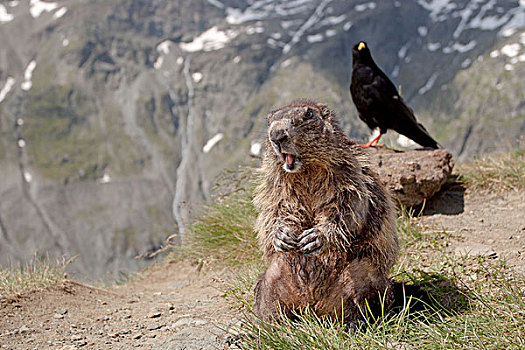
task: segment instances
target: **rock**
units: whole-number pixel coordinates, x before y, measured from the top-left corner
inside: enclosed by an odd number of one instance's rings
[[[393,194],[395,199],[402,205],[409,207],[421,204],[423,200],[431,198],[434,194],[438,192],[451,173],[454,165],[451,153],[445,150],[440,149],[436,150],[414,150],[403,152],[380,148],[369,148],[364,150],[369,157],[373,168],[377,171],[381,179]]]
[[[157,330],[163,327],[165,325],[161,324],[153,324],[149,326],[148,326],[147,330],[150,331]]]
[[[153,310],[155,311],[152,311],[147,314],[147,318],[157,318],[161,316],[161,313],[159,311]]]

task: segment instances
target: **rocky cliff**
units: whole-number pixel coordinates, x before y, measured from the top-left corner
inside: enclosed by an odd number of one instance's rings
[[[344,127],[351,137],[365,139],[370,132],[358,119],[348,93],[352,45],[366,39],[378,64],[402,87],[402,93],[421,120],[441,144],[452,151],[456,157],[465,158],[498,148],[522,147],[525,122],[523,79],[525,49],[525,5],[523,1],[467,0],[355,1],[323,0],[268,1],[212,0],[175,1],[159,0],[52,0],[0,1],[0,263],[20,261],[38,251],[54,257],[80,255],[73,267],[81,274],[96,278],[111,278],[135,269],[146,263],[133,257],[159,246],[164,238],[176,232],[182,240],[192,212],[209,196],[215,179],[222,169],[247,161],[260,152],[267,110],[298,97],[309,97],[329,103],[343,119]],[[392,132],[386,142],[405,142]]]

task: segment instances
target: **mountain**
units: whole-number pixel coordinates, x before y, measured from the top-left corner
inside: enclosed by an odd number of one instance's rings
[[[184,238],[191,215],[211,196],[215,180],[222,170],[250,161],[260,153],[266,125],[265,116],[270,109],[299,97],[310,97],[328,103],[339,115],[349,136],[364,140],[370,132],[358,119],[348,91],[351,65],[351,48],[357,41],[366,40],[378,65],[402,88],[402,94],[432,135],[461,160],[497,149],[523,147],[525,122],[523,83],[525,52],[525,2],[519,1],[472,0],[348,1],[336,0],[250,1],[82,0],[34,1],[0,1],[0,264],[25,260],[36,251],[54,257],[79,255],[72,269],[89,278],[116,278],[147,264],[134,256],[159,248],[165,238],[175,233],[175,242]],[[386,142],[406,142],[390,131]]]

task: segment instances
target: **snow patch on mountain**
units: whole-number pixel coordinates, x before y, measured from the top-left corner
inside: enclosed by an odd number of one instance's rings
[[[0,4],[0,24],[5,23],[7,23],[13,20],[14,19],[14,15],[8,13],[4,5]]]
[[[21,87],[22,90],[27,91],[31,89],[32,85],[32,76],[33,72],[36,67],[36,61],[32,60],[28,65],[25,70],[24,75],[24,82],[22,82]]]
[[[377,5],[376,4],[375,2],[369,2],[367,3],[359,4],[354,7],[354,9],[358,12],[362,12],[368,9],[375,9]]]
[[[438,73],[433,73],[427,81],[418,91],[419,94],[422,95],[429,91],[433,86],[438,76]]]
[[[8,76],[6,81],[4,85],[0,91],[0,103],[4,100],[7,95],[11,90],[15,83],[15,79],[13,77],[9,76]]]
[[[283,50],[284,54],[288,53],[295,44],[300,41],[305,32],[317,23],[321,18],[326,7],[332,0],[322,0],[319,4],[315,9],[314,13],[309,17],[304,22],[298,30],[294,34],[293,32],[292,38],[289,42],[284,45]]]
[[[438,50],[440,47],[441,49],[441,43],[437,42],[429,42],[431,43],[427,43],[427,49],[432,52]]]
[[[252,142],[251,145],[250,150],[250,154],[254,155],[255,156],[259,156],[261,152],[262,146],[260,142]]]
[[[430,11],[430,18],[435,22],[442,21],[447,18],[442,16],[446,15],[445,16],[458,6],[453,1],[447,0],[418,0],[417,3],[425,9]]]
[[[227,15],[226,19],[227,23],[236,25],[251,21],[280,17],[293,16],[311,10],[315,5],[313,1],[309,0],[279,1],[259,0],[257,1],[253,1],[246,9],[242,10],[238,8],[227,8],[226,11]]]
[[[53,18],[58,19],[62,17],[66,14],[68,10],[67,7],[62,7],[54,13]]]
[[[310,35],[306,38],[309,43],[314,43],[323,41],[324,37],[323,35],[319,33],[319,34]]]
[[[416,145],[416,143],[412,140],[403,135],[399,135],[396,141],[398,144],[399,145],[406,148],[406,147],[410,147]]]
[[[30,3],[30,10],[29,8],[30,13],[33,18],[37,18],[44,12],[49,12],[54,10],[58,8],[58,3],[54,2],[47,2],[39,0],[31,0]]]
[[[508,44],[502,47],[500,51],[501,51],[502,54],[507,56],[510,57],[516,57],[519,53],[521,47],[519,43],[516,43],[512,44]]]
[[[195,83],[199,83],[202,79],[203,78],[203,74],[200,72],[196,72],[191,74],[192,78],[192,79]]]
[[[202,151],[204,152],[202,153],[207,153],[211,151],[211,150],[217,143],[223,139],[224,135],[223,133],[218,133],[210,139],[207,142],[203,147]]]
[[[455,51],[462,53],[463,53],[467,52],[471,50],[476,46],[477,42],[473,40],[468,43],[464,44],[457,42],[454,43],[450,46],[443,48],[442,52],[446,54],[449,54]]]
[[[179,45],[182,50],[189,52],[206,51],[204,52],[211,51],[221,49],[226,46],[226,44],[236,37],[239,34],[235,31],[231,30],[223,31],[219,30],[215,25],[201,34],[197,37],[191,42],[187,43],[180,43]]]
[[[221,2],[217,0],[208,0],[208,4],[209,3],[214,6],[221,9],[225,8],[225,5]]]

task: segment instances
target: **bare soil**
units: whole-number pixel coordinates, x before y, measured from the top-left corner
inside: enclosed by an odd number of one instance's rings
[[[22,295],[13,301],[0,304],[0,342],[2,349],[125,349],[136,348],[159,349],[225,349],[229,326],[236,322],[236,314],[227,304],[220,289],[222,270],[205,271],[200,266],[181,261],[148,269],[139,280],[128,284],[101,289],[71,281],[66,281],[58,286]]]
[[[426,231],[438,234],[446,232],[447,238],[447,253],[458,255],[482,255],[489,259],[497,259],[504,260],[509,267],[519,274],[525,276],[525,191],[512,191],[493,193],[473,193],[460,191],[448,191],[440,194],[429,203],[420,220]]]
[[[139,280],[123,285],[101,289],[67,280],[59,286],[27,293],[10,302],[0,303],[0,344],[2,349],[125,349],[134,348],[163,349],[228,349],[227,341],[230,327],[240,318],[239,312],[230,308],[222,296],[221,281],[228,271],[215,268],[206,268],[183,261],[175,261],[162,266],[153,267],[147,270]],[[458,189],[442,193],[427,203],[423,216],[419,219],[425,228],[425,233],[447,234],[447,251],[451,254],[468,254],[483,255],[490,259],[503,259],[519,274],[525,275],[525,192],[485,193],[469,193]]]

